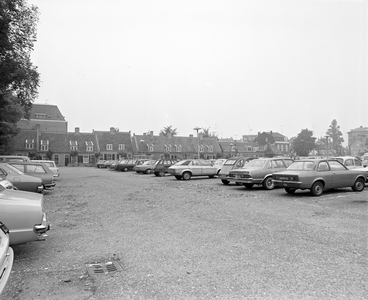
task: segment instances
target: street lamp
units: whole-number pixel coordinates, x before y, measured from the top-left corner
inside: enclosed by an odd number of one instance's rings
[[[230,159],[232,156],[232,152],[234,144],[232,142],[229,144],[230,148]]]
[[[141,146],[141,157],[142,155],[141,159],[143,156],[143,145],[145,141],[142,139],[140,140]]]
[[[198,155],[197,159],[201,158],[200,157],[199,150],[199,144],[200,146],[199,140],[199,136],[198,132],[201,128],[197,126],[198,127],[196,127],[192,129],[197,131],[197,137],[198,143],[197,147]]]

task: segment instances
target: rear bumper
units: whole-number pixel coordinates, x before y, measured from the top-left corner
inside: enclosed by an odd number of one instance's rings
[[[273,180],[274,183],[276,187],[291,188],[299,189],[302,188],[302,182],[291,181],[287,181]]]

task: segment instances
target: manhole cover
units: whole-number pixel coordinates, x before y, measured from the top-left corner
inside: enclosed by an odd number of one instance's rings
[[[108,274],[116,272],[120,272],[122,269],[121,265],[116,261],[108,261],[110,262],[100,263],[94,263],[86,264],[87,270],[90,276],[92,276],[98,274]]]

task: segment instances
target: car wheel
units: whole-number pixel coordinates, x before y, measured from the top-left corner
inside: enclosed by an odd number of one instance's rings
[[[151,169],[147,169],[145,173],[146,174],[151,174]]]
[[[245,183],[244,182],[244,186],[248,189],[251,189],[253,186],[253,184]]]
[[[322,195],[324,186],[323,186],[322,182],[318,181],[316,182],[312,185],[311,190],[310,190],[312,195],[314,196],[318,196]]]
[[[154,175],[158,177],[159,176],[160,176],[158,172],[154,172]]]
[[[285,188],[285,191],[289,194],[294,194],[296,190],[297,189],[289,188]]]
[[[228,185],[230,182],[227,180],[221,180],[223,184]]]
[[[272,190],[275,186],[271,176],[269,177],[268,177],[264,180],[262,184],[264,189],[268,190]]]
[[[182,179],[181,178],[181,176],[177,175],[175,175],[175,178],[178,180]]]
[[[123,172],[127,172],[128,170],[128,168],[124,168],[123,171]]]
[[[165,172],[164,171],[160,171],[159,174],[160,178],[161,177],[165,176]]]
[[[182,176],[184,180],[189,180],[191,177],[191,173],[187,172],[184,172]]]
[[[355,181],[355,182],[353,186],[352,185],[352,190],[357,192],[361,192],[363,191],[365,187],[365,183],[363,179],[359,178]]]

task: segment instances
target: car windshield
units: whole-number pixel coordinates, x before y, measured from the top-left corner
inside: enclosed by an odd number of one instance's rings
[[[10,174],[16,174],[20,175],[25,174],[16,168],[8,164],[6,164],[7,169],[6,171]]]
[[[296,170],[309,171],[314,169],[315,165],[315,163],[311,161],[295,161],[286,169],[289,170]]]
[[[247,164],[245,164],[243,168],[263,168],[264,166],[268,161],[268,160],[257,159],[249,161]]]

